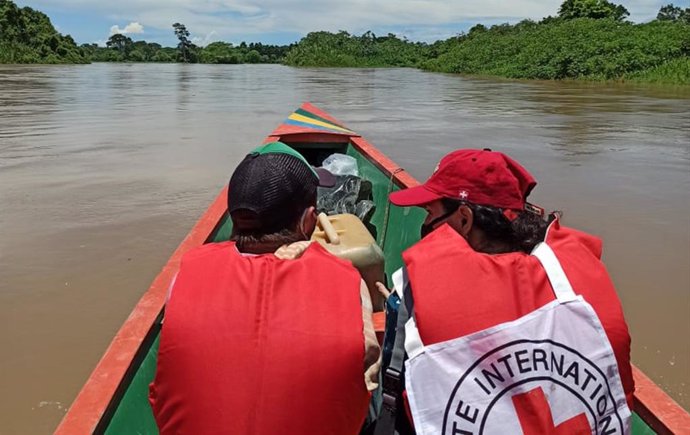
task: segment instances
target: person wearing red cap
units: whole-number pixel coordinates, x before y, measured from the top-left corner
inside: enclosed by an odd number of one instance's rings
[[[286,145],[276,142],[259,147],[240,163],[233,174],[228,189],[228,212],[233,225],[230,242],[206,244],[184,255],[165,310],[155,378],[150,387],[149,399],[160,433],[205,435],[232,434],[266,435],[275,433],[349,435],[358,433],[367,415],[371,391],[377,387],[379,347],[373,331],[369,293],[358,272],[350,263],[336,258],[316,243],[295,250],[290,243],[306,243],[315,227],[317,186],[333,186],[333,174],[313,169],[301,155]],[[300,252],[298,259],[291,250]]]
[[[390,194],[390,200],[394,205],[424,207],[428,214],[421,228],[421,241],[403,253],[405,267],[392,277],[396,293],[401,299],[391,361],[384,375],[383,408],[376,434],[402,433],[437,434],[529,434],[629,433],[634,386],[630,361],[630,338],[620,301],[601,259],[601,241],[596,237],[562,226],[556,213],[545,219],[543,209],[526,202],[537,182],[525,168],[503,153],[486,150],[458,150],[444,156],[427,183]],[[397,411],[406,396],[411,416]]]

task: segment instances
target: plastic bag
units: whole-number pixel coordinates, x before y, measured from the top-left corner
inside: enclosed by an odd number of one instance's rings
[[[321,165],[336,176],[336,184],[330,188],[318,187],[317,206],[318,212],[323,212],[329,215],[342,214],[347,213],[356,215],[365,225],[371,218],[375,209],[375,204],[373,200],[372,183],[359,177],[356,158],[343,154],[335,153],[326,158]]]
[[[375,203],[370,200],[362,200],[357,202],[355,206],[355,210],[354,214],[363,222],[368,222],[375,207]]]
[[[350,175],[355,176],[359,175],[356,158],[343,154],[335,153],[325,159],[322,164],[322,167],[326,169],[335,175],[340,176]]]
[[[318,212],[323,212],[329,215],[347,213],[355,214],[355,207],[359,194],[361,183],[361,179],[355,176],[350,175],[336,176],[336,185],[330,188],[318,188],[317,206]]]

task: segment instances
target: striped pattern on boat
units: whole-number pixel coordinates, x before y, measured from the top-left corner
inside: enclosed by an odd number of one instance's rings
[[[302,108],[300,108],[291,114],[284,122],[284,124],[312,129],[334,133],[339,133],[344,134],[355,135],[356,133],[327,119],[310,112]]]

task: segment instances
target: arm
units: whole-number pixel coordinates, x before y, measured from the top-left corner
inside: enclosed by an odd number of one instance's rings
[[[378,386],[378,377],[381,364],[381,352],[375,332],[372,318],[373,308],[369,292],[365,283],[362,279],[360,282],[360,294],[362,309],[364,341],[365,348],[364,369],[364,374],[365,382],[368,391],[374,391]]]

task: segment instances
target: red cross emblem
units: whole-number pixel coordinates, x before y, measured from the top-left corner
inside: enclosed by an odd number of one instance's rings
[[[580,414],[567,420],[555,427],[549,404],[541,387],[538,387],[527,392],[513,396],[512,399],[524,435],[591,435],[592,431],[585,413]]]

